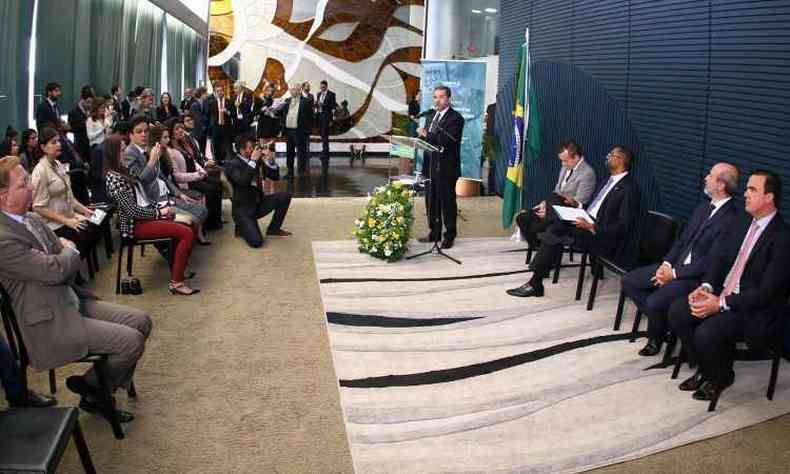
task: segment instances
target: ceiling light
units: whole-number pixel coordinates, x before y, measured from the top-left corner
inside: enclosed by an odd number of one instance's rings
[[[484,10],[488,13],[497,13],[497,9],[493,8],[487,8]]]
[[[481,10],[473,9],[471,10],[473,14],[481,14],[482,12]]]

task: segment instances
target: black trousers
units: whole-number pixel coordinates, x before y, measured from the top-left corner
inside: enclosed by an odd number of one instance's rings
[[[211,136],[212,142],[212,147],[214,158],[217,163],[222,164],[228,158],[233,156],[232,146],[233,136],[233,128],[227,125],[221,126],[218,125],[212,128]]]
[[[680,299],[686,301],[689,294],[700,285],[698,279],[676,279],[661,287],[654,286],[651,280],[659,265],[650,265],[633,270],[622,277],[622,291],[629,297],[648,318],[648,335],[649,339],[664,340],[668,329],[668,312],[672,303]]]
[[[83,260],[89,257],[98,240],[100,233],[100,228],[92,223],[86,223],[86,227],[79,232],[67,226],[62,226],[53,232],[58,236],[70,240],[75,243],[80,255]]]
[[[331,120],[329,117],[324,117],[322,116],[319,123],[320,135],[322,147],[322,151],[321,158],[323,167],[327,167],[329,162],[330,157],[329,136],[329,131]]]
[[[534,288],[542,288],[542,280],[547,277],[562,257],[563,246],[567,242],[573,242],[573,246],[583,251],[588,249],[592,241],[593,236],[590,232],[576,228],[577,227],[558,221],[554,221],[548,228],[545,233],[540,247],[530,263],[530,267],[533,271],[533,275],[529,282]]]
[[[448,240],[454,240],[457,235],[457,198],[455,189],[456,187],[457,177],[440,177],[429,182],[429,190],[425,194],[428,223],[430,230],[430,240],[435,241],[442,237],[442,228],[445,227],[444,238]]]
[[[300,129],[286,129],[286,136],[287,140],[286,147],[286,159],[289,178],[294,176],[294,158],[296,155],[297,161],[298,172],[300,176],[306,174],[309,163],[309,135],[308,131]]]
[[[678,299],[671,305],[669,313],[669,322],[672,329],[683,343],[689,362],[698,364],[704,378],[709,381],[716,383],[723,383],[728,377],[733,366],[735,343],[743,338],[744,321],[748,315],[727,311],[715,314],[703,319],[692,316],[687,299]]]
[[[526,240],[531,248],[535,248],[539,245],[538,234],[544,232],[548,229],[550,222],[548,219],[539,217],[533,209],[527,209],[526,211],[517,215],[516,221],[522,235]]]
[[[265,195],[259,203],[255,211],[247,215],[234,213],[234,220],[240,236],[247,242],[250,247],[257,248],[262,247],[264,240],[257,221],[274,210],[274,215],[266,232],[272,232],[280,230],[286,216],[291,200],[291,194],[281,192]]]
[[[209,176],[203,180],[189,183],[189,189],[198,191],[204,195],[206,199],[206,204],[208,212],[208,216],[205,223],[205,228],[211,230],[215,230],[222,227],[222,185],[219,175],[209,174]]]

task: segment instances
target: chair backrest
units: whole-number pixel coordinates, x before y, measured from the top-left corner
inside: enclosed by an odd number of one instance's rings
[[[668,253],[676,238],[680,227],[679,221],[673,217],[653,210],[647,212],[646,220],[642,232],[642,236],[639,246],[639,261],[647,263],[654,263],[659,261]]]
[[[6,337],[13,354],[20,363],[24,384],[26,387],[26,369],[29,363],[29,359],[27,351],[23,341],[16,316],[13,310],[11,299],[4,287],[0,283],[0,314],[6,334]]]

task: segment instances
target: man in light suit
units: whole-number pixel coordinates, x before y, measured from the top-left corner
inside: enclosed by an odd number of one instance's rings
[[[583,204],[587,204],[591,198],[596,184],[596,175],[594,170],[584,159],[582,147],[574,140],[570,139],[562,143],[559,148],[558,158],[562,164],[558,179],[554,189],[553,194],[532,209],[522,211],[516,218],[517,223],[522,235],[527,241],[531,249],[538,246],[537,234],[546,231],[554,214],[546,212],[546,207],[554,204],[563,205],[560,196],[571,198]]]
[[[648,316],[648,342],[638,353],[642,356],[652,356],[659,353],[668,329],[667,314],[670,306],[675,300],[687,297],[689,293],[699,286],[701,278],[709,266],[712,246],[738,213],[732,197],[737,189],[739,175],[736,167],[727,163],[719,163],[712,167],[705,180],[705,194],[710,197],[710,201],[705,200],[697,207],[683,233],[675,242],[661,263],[638,268],[625,275],[622,279],[622,291]]]
[[[30,209],[32,202],[32,188],[29,176],[16,157],[7,157],[0,160],[0,282],[9,294],[33,368],[41,370],[55,369],[86,356],[89,352],[107,354],[107,378],[111,391],[128,386],[152,328],[150,316],[142,311],[119,305],[100,301],[88,291],[74,284],[74,278],[81,265],[81,259],[74,243],[65,239],[59,239]],[[106,417],[113,416],[99,401],[101,397],[97,375],[92,368],[82,376],[72,376],[67,379],[67,388],[82,396],[80,408]],[[117,411],[121,422],[129,422],[134,418],[129,412]]]

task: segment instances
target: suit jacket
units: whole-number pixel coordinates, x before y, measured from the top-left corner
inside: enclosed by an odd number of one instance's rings
[[[443,149],[443,153],[426,153],[423,167],[433,171],[433,165],[437,165],[438,175],[434,178],[457,179],[461,173],[461,166],[460,153],[463,129],[465,121],[461,114],[449,107],[437,125],[443,130],[436,128],[433,132],[429,131],[425,140],[431,144]],[[436,112],[427,115],[426,130],[430,130]],[[433,162],[438,159],[438,163]]]
[[[132,113],[132,104],[128,97],[126,97],[121,101],[119,110],[121,115],[124,120],[130,120]]]
[[[236,118],[236,111],[234,102],[227,98],[223,98],[224,108],[224,127],[231,127],[235,126]],[[214,100],[210,101],[208,105],[209,123],[209,128],[212,130],[218,130],[220,126],[219,123],[219,99],[215,98]]]
[[[309,133],[313,125],[314,116],[313,112],[314,106],[312,99],[301,96],[299,112],[297,119],[297,125],[298,129]],[[282,126],[284,130],[286,127],[286,121],[291,102],[290,96],[285,102],[285,104],[282,109]]]
[[[699,279],[704,275],[710,264],[711,250],[722,233],[730,224],[732,220],[737,214],[737,210],[734,200],[730,200],[720,207],[714,215],[710,218],[710,202],[705,201],[696,208],[689,222],[681,236],[676,240],[664,260],[672,264],[678,279]],[[689,247],[691,247],[691,263],[687,265],[682,264],[688,253]]]
[[[322,123],[327,123],[332,121],[335,109],[337,108],[336,96],[333,91],[327,90],[326,96],[322,105],[320,104],[319,99],[321,95],[320,90],[316,98],[316,107],[320,107],[320,111],[317,115],[318,120]]]
[[[629,237],[636,227],[640,208],[640,193],[637,185],[630,172],[619,181],[609,192],[599,207],[595,222],[596,232],[593,237],[591,247],[593,253],[604,256],[621,256],[625,258],[631,257],[629,244],[636,241],[629,241]],[[608,176],[605,181],[603,179],[592,196],[596,196],[602,190],[609,178]]]
[[[236,127],[240,130],[248,130],[253,120],[253,112],[254,102],[252,96],[249,92],[244,91],[240,103],[236,105],[237,98],[235,96],[232,100],[234,108],[234,119],[236,123]]]
[[[190,111],[194,118],[193,120],[194,124],[194,133],[196,137],[204,137],[206,134],[206,130],[208,125],[205,119],[205,112],[204,114],[205,102],[194,100],[190,106]]]
[[[87,116],[80,107],[78,104],[68,113],[68,121],[75,140],[75,144],[83,160],[88,160],[90,153],[90,143],[87,134],[86,122]]]
[[[147,200],[151,202],[155,202],[159,201],[160,195],[160,190],[157,178],[161,177],[159,166],[151,167],[147,166],[148,158],[140,151],[136,145],[131,144],[126,148],[124,156],[124,166],[128,169],[130,174],[138,179],[145,193]],[[169,180],[164,180],[166,184],[170,187]],[[178,192],[173,193],[178,195]]]
[[[744,314],[745,325],[743,329],[746,342],[753,348],[759,348],[764,345],[766,337],[777,329],[776,323],[786,314],[786,305],[790,283],[790,230],[778,212],[754,245],[741,275],[739,293],[726,296],[726,303],[733,312]],[[713,285],[715,295],[723,291],[725,279],[733,266],[752,221],[752,217],[744,212],[740,212],[717,242],[714,248],[710,266],[702,281]]]
[[[256,168],[251,167],[237,155],[225,164],[224,171],[233,188],[232,205],[232,212],[234,217],[245,216],[254,216],[256,212],[259,202],[264,198],[263,190],[253,185],[256,183],[258,173],[262,173],[263,177],[275,180],[279,180],[279,171],[268,167],[260,159]]]
[[[88,340],[82,316],[79,311],[79,305],[74,305],[74,294],[79,299],[92,298],[92,294],[71,283],[80,268],[81,259],[78,253],[62,246],[53,232],[43,223],[39,226],[47,241],[50,251],[23,225],[0,212],[0,276],[0,281],[10,296],[30,358],[31,365],[40,370],[47,370],[59,367],[85,356],[88,351]],[[38,219],[33,213],[29,213],[27,218]]]
[[[54,107],[50,105],[49,100],[45,99],[36,106],[35,115],[36,125],[39,131],[42,129],[45,124],[50,123],[57,126],[60,120],[60,111],[56,102]]]
[[[576,169],[571,175],[562,191],[560,190],[562,182],[569,171],[563,166],[560,171],[557,183],[555,186],[554,191],[570,197],[583,204],[588,204],[592,198],[593,193],[596,187],[596,174],[593,168],[583,159]]]

